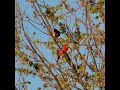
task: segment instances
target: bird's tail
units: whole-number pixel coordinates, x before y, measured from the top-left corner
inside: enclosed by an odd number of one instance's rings
[[[57,60],[59,60],[60,56],[58,56]]]
[[[57,65],[60,57],[59,55],[56,61]]]

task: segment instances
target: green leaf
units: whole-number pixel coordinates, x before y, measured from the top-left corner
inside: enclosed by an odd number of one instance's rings
[[[39,39],[35,39],[34,42],[34,44],[38,44],[39,43]]]
[[[26,55],[22,55],[21,58],[21,60],[25,61],[29,61],[29,60]]]
[[[59,19],[64,20],[64,18],[61,14],[59,17]]]
[[[97,80],[99,78],[99,74],[98,76],[97,73],[94,75]]]
[[[54,25],[57,25],[58,23],[58,16],[54,21]]]
[[[80,19],[79,18],[75,18],[75,21],[80,23]]]
[[[65,56],[62,56],[62,60],[63,64],[65,62],[67,62],[67,60]]]
[[[74,26],[77,28],[80,26],[76,23],[74,23]]]
[[[47,87],[45,90],[49,90]]]
[[[61,10],[61,6],[59,4],[57,7],[56,5],[56,10]]]
[[[45,5],[41,5],[42,8],[45,8],[47,6]]]
[[[85,56],[83,54],[79,55],[81,54],[78,54],[74,56],[79,60],[83,60]]]
[[[45,44],[47,49],[49,46],[49,42],[46,42]]]

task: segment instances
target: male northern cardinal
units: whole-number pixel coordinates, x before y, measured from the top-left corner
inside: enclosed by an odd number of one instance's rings
[[[54,28],[53,36],[58,37],[60,36],[60,32],[56,29]]]
[[[58,61],[60,57],[60,56],[66,52],[67,52],[68,48],[68,44],[66,44],[61,47],[63,48],[58,51]]]

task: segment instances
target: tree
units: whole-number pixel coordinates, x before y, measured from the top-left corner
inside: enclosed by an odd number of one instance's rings
[[[32,74],[38,77],[44,81],[44,88],[50,88],[48,87],[54,88],[57,90],[71,90],[74,88],[77,90],[93,90],[96,88],[101,89],[105,87],[105,34],[104,25],[105,21],[104,0],[59,0],[60,2],[55,5],[50,5],[44,0],[26,0],[30,8],[26,7],[24,10],[21,8],[19,0],[16,2],[16,6],[15,29],[15,52],[16,64],[20,64],[16,68],[16,73],[17,71],[22,78],[23,76],[23,82],[21,82],[18,90],[21,88],[28,89],[26,85],[33,82],[26,81],[24,78],[30,74]],[[46,47],[46,52],[49,51],[54,59],[53,62],[50,62],[50,59],[46,57],[42,50],[43,47]],[[58,51],[63,49],[62,48],[66,43],[69,49],[62,53],[58,61]],[[32,14],[28,14],[27,10],[31,10]],[[35,28],[31,31],[30,28]],[[54,31],[57,30],[57,32]],[[40,88],[37,89],[40,90]]]

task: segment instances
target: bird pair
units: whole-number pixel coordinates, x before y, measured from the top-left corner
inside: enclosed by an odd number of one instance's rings
[[[59,60],[60,56],[65,53],[67,52],[68,48],[68,43],[66,44],[64,44],[60,50],[59,49],[57,53],[58,55],[58,59],[56,60]],[[58,37],[60,36],[60,32],[58,30],[54,28],[53,36]]]

